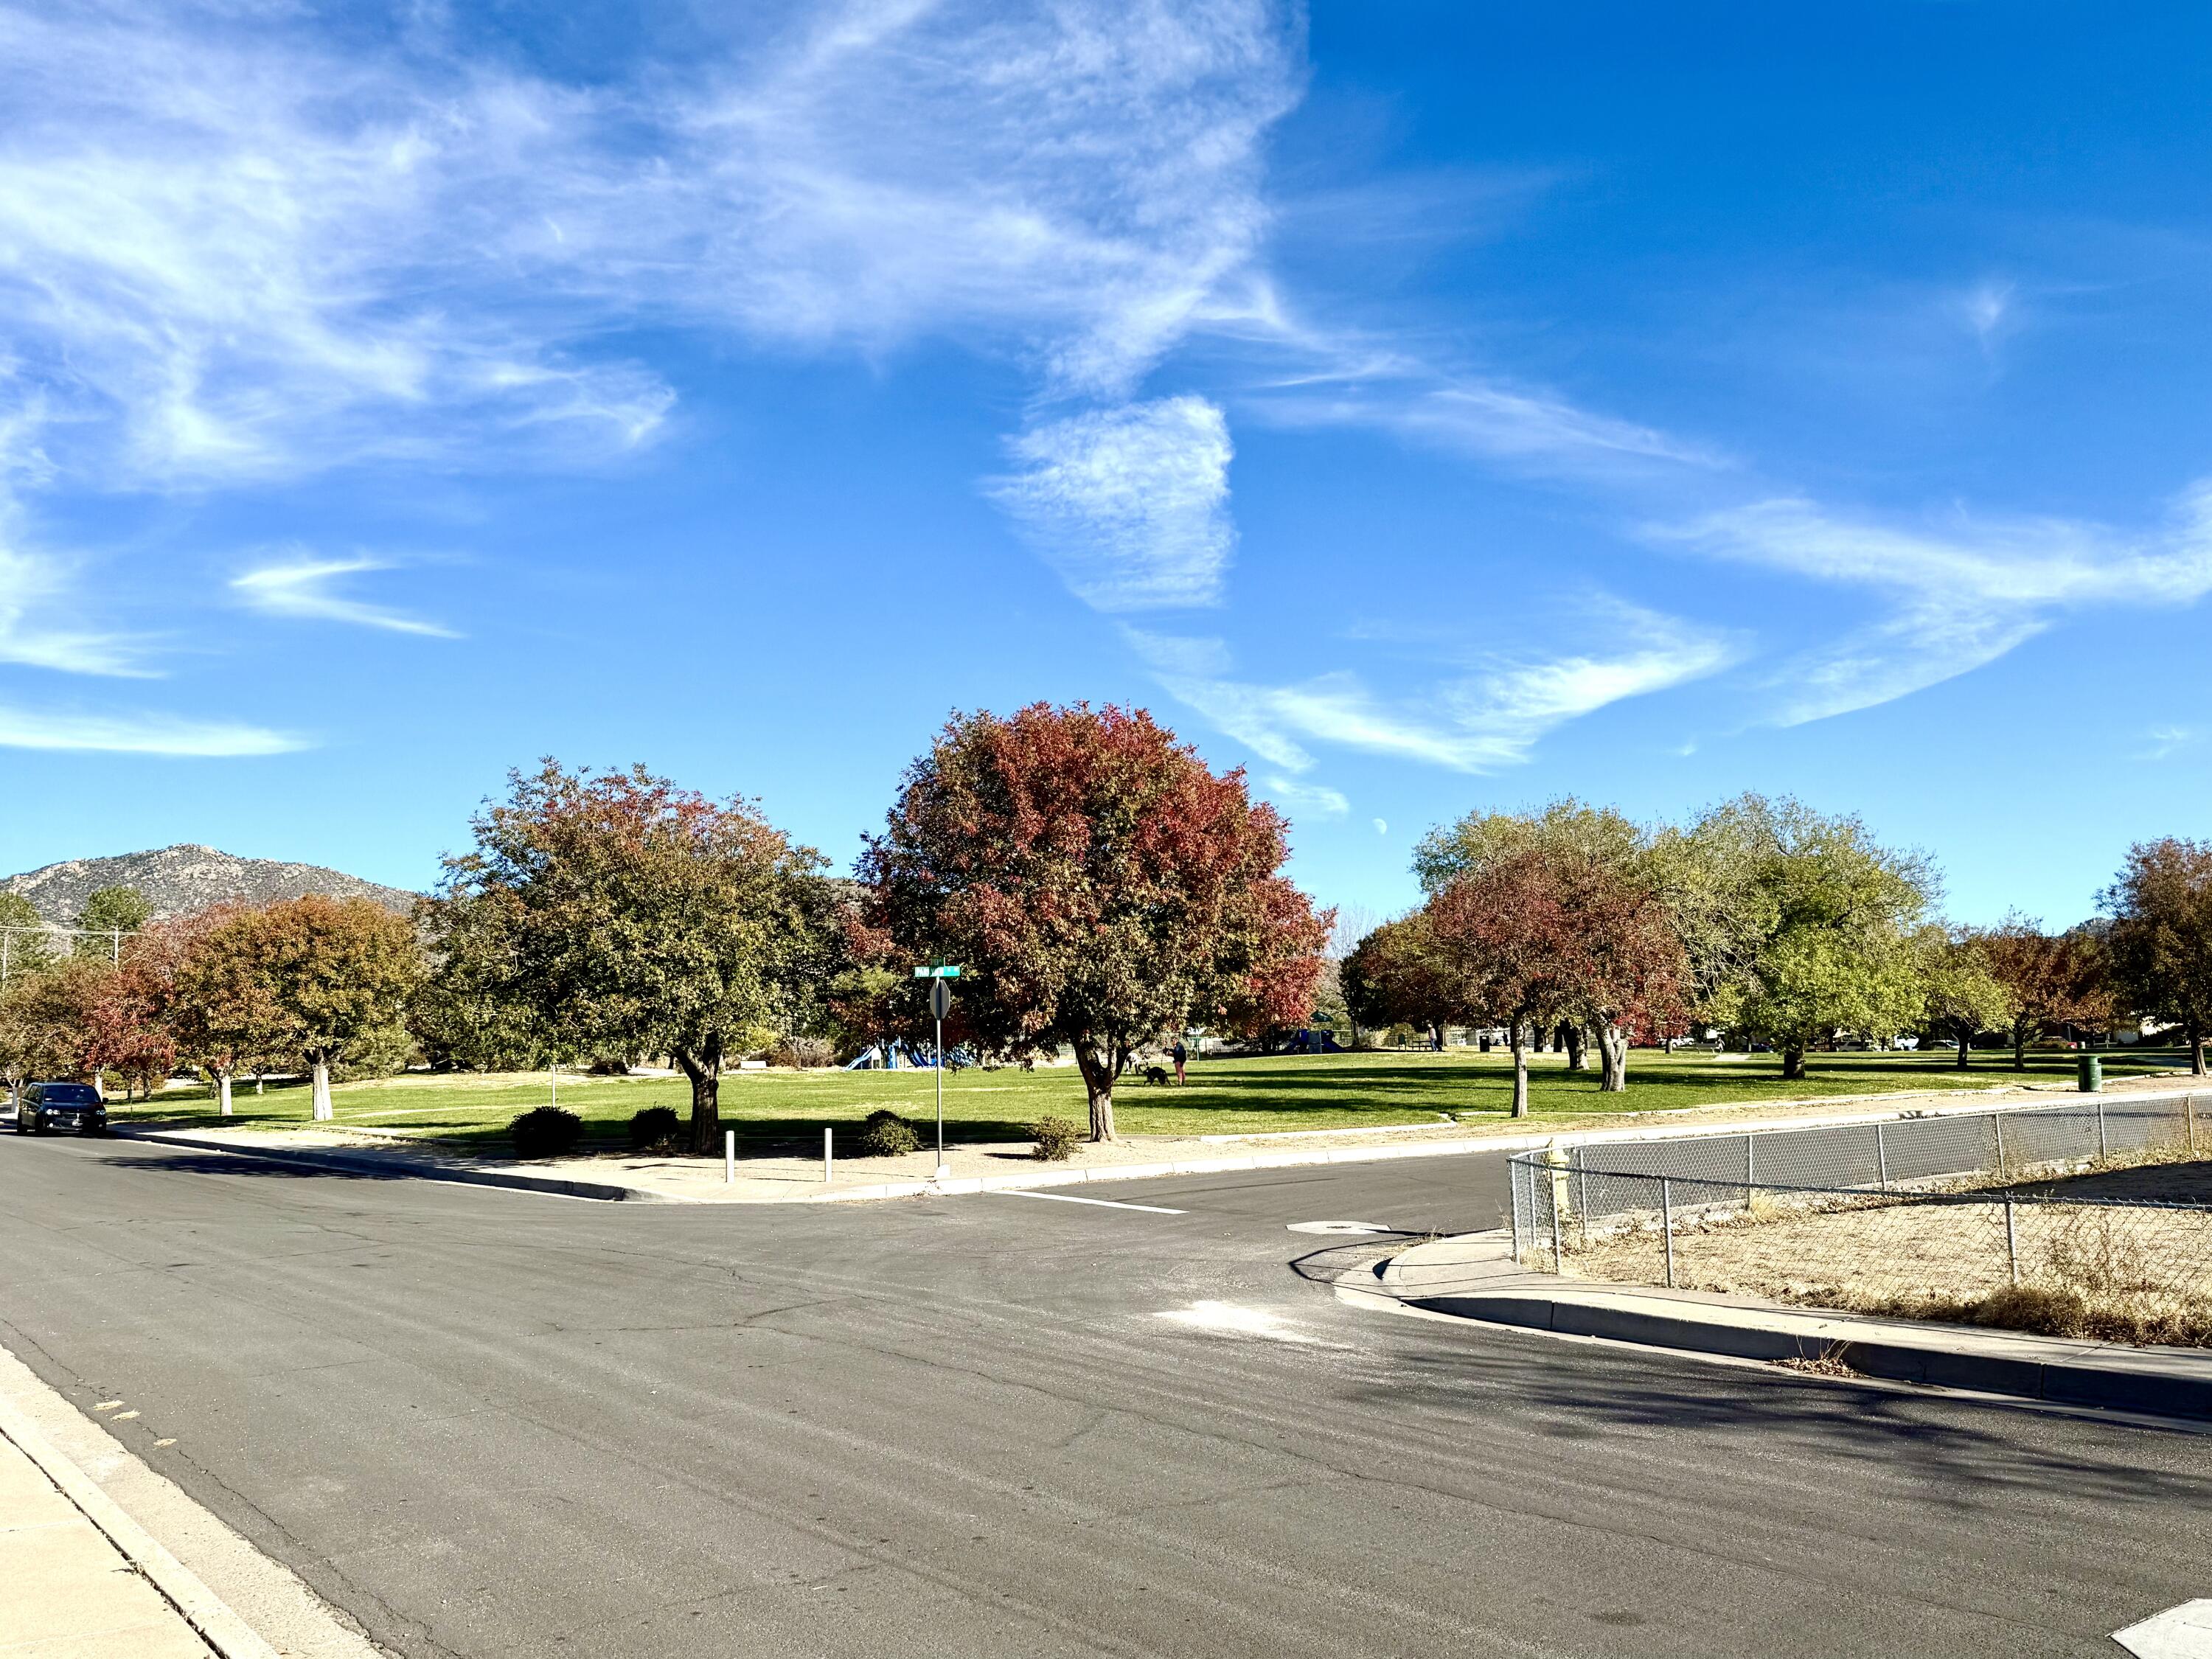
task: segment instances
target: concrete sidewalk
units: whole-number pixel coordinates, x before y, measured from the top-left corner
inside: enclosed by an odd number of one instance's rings
[[[1510,1237],[1502,1231],[1461,1236],[1413,1247],[1382,1263],[1376,1277],[1384,1293],[1410,1306],[1474,1321],[1750,1359],[1826,1363],[1865,1376],[2178,1418],[2212,1419],[2212,1351],[2135,1346],[1789,1306],[1750,1298],[1592,1281],[1526,1270],[1512,1260]]]
[[[218,1646],[210,1643],[32,1455],[31,1446],[49,1463],[53,1454],[21,1420],[0,1417],[0,1656],[18,1659],[240,1659],[275,1653],[265,1644]]]
[[[726,1183],[721,1159],[618,1152],[518,1164],[332,1125],[278,1129],[195,1125],[187,1128],[115,1127],[117,1136],[189,1151],[243,1153],[374,1177],[434,1179],[630,1202],[783,1203],[866,1200],[1415,1158],[1530,1151],[1565,1137],[1579,1144],[1645,1139],[1984,1112],[2001,1107],[2051,1103],[2048,1085],[1713,1105],[1635,1113],[1580,1114],[1553,1120],[1509,1120],[1245,1136],[1131,1137],[1109,1146],[1084,1145],[1074,1161],[1048,1164],[1030,1158],[1025,1142],[948,1146],[951,1179],[935,1182],[932,1151],[890,1158],[839,1158],[828,1182],[819,1157],[739,1157],[736,1181]],[[2163,1077],[2132,1079],[2110,1094],[2185,1093]]]

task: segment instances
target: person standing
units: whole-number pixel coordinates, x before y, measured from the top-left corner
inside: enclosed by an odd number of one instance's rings
[[[1176,1039],[1170,1052],[1170,1057],[1174,1066],[1176,1084],[1181,1086],[1185,1081],[1185,1066],[1188,1053],[1180,1035]]]

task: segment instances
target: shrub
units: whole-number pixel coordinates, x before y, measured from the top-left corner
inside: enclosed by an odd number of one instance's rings
[[[682,1121],[677,1111],[666,1106],[652,1106],[641,1109],[633,1115],[629,1127],[629,1142],[633,1150],[642,1151],[668,1148],[677,1141]]]
[[[914,1126],[890,1109],[878,1109],[864,1121],[857,1141],[862,1155],[885,1157],[902,1155],[920,1149],[921,1139]]]
[[[1054,1115],[1041,1117],[1030,1127],[1035,1144],[1033,1157],[1042,1161],[1065,1161],[1073,1158],[1077,1152],[1082,1132],[1080,1127],[1071,1120]]]
[[[563,1157],[574,1152],[581,1139],[582,1121],[574,1114],[554,1106],[535,1108],[514,1119],[510,1127],[516,1158],[526,1160]]]
[[[787,1036],[778,1039],[768,1050],[769,1063],[773,1066],[803,1068],[830,1066],[835,1062],[835,1051],[830,1042],[818,1036]]]

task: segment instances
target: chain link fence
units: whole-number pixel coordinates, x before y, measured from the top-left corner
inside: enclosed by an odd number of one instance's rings
[[[2190,1161],[2212,1156],[2212,1095],[2085,1099],[2057,1106],[1650,1141],[1582,1143],[1509,1159],[1514,1253],[1525,1267],[1587,1279],[1756,1296],[1799,1304],[2012,1326],[2059,1334],[2212,1346],[2212,1166],[2194,1170]]]

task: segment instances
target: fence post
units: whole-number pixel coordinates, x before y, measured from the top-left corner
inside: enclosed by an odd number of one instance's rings
[[[1575,1209],[1578,1219],[1579,1237],[1585,1246],[1588,1243],[1588,1203],[1587,1175],[1580,1146],[1575,1146],[1571,1152],[1576,1178]]]
[[[735,1130],[730,1129],[725,1131],[725,1185],[734,1184],[735,1151]]]
[[[2004,1211],[2010,1284],[2016,1287],[2019,1282],[2017,1245],[2014,1201],[2012,1194],[2008,1189],[2004,1195]]]
[[[1668,1288],[1674,1288],[1675,1279],[1671,1214],[1671,1181],[1662,1175],[1660,1178],[1662,1210],[1662,1234],[1664,1241],[1665,1268],[1665,1283]]]
[[[2103,1098],[2100,1096],[2096,1103],[2098,1140],[2098,1157],[2100,1163],[2106,1158],[2108,1148],[2106,1119]]]
[[[1750,1212],[1753,1200],[1753,1189],[1755,1183],[1755,1150],[1753,1135],[1747,1133],[1744,1136],[1745,1146],[1745,1181],[1743,1205],[1747,1216]]]
[[[1509,1206],[1513,1259],[1516,1266],[1520,1266],[1522,1254],[1520,1230],[1521,1165],[1516,1158],[1509,1158]],[[1533,1225],[1533,1206],[1531,1218]]]
[[[2006,1170],[2006,1154],[2004,1143],[2003,1116],[2002,1113],[1993,1113],[1991,1116],[1996,1135],[1996,1172],[2002,1178]]]
[[[2194,1094],[2185,1097],[2185,1125],[2188,1152],[2193,1157],[2197,1151],[2197,1143],[2195,1124]]]
[[[1877,1152],[1878,1182],[1881,1189],[1887,1193],[1889,1183],[1887,1161],[1885,1126],[1878,1121],[1875,1127]]]
[[[833,1179],[833,1151],[832,1131],[830,1126],[825,1125],[823,1130],[823,1166],[824,1183],[830,1183]]]
[[[1550,1203],[1552,1241],[1553,1248],[1555,1273],[1563,1276],[1564,1267],[1559,1213],[1558,1179],[1554,1175]]]

